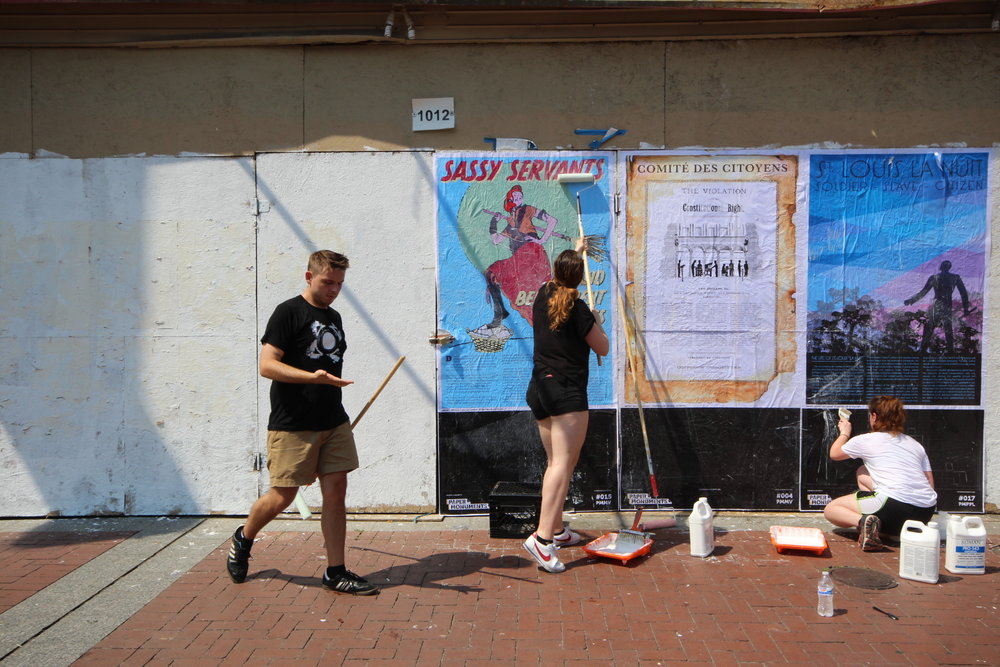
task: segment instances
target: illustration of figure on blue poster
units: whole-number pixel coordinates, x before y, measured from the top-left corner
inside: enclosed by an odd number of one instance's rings
[[[532,305],[538,289],[551,278],[551,261],[562,251],[573,246],[579,234],[575,195],[580,192],[586,233],[606,241],[610,228],[608,158],[595,154],[577,155],[571,158],[552,154],[498,156],[493,154],[443,154],[436,161],[438,219],[439,326],[455,337],[455,342],[442,350],[440,362],[440,403],[442,410],[496,410],[525,408],[524,394],[532,364]],[[611,403],[610,376],[592,370],[591,397],[594,404]],[[596,298],[600,294],[602,304],[595,304],[595,310],[602,311],[608,286],[606,265],[590,260]],[[558,175],[566,173],[588,173],[594,176],[593,184],[559,184]]]
[[[981,401],[981,364],[988,223],[987,216],[988,154],[958,151],[873,153],[816,154],[811,157],[809,242],[809,284],[807,390],[812,403],[864,403],[872,393],[894,393],[910,403],[979,405]]]

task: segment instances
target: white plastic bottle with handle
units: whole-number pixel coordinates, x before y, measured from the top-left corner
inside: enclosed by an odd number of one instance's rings
[[[714,539],[713,512],[706,497],[701,497],[694,505],[693,510],[689,518],[688,525],[690,533],[690,555],[697,557],[707,557],[711,555],[715,548]]]

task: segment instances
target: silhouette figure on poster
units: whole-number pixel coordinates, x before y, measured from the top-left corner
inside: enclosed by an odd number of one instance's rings
[[[919,353],[926,353],[934,335],[934,330],[939,328],[944,330],[947,353],[954,353],[953,316],[953,305],[952,298],[953,292],[957,288],[961,297],[963,306],[963,314],[967,316],[973,312],[970,306],[968,293],[960,276],[950,272],[953,263],[946,260],[941,263],[939,273],[931,275],[918,293],[904,301],[904,305],[911,305],[922,299],[930,290],[934,290],[934,301],[928,311]]]

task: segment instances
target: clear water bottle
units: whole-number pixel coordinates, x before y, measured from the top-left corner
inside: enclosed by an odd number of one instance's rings
[[[823,617],[832,617],[834,614],[834,605],[833,601],[834,593],[834,584],[832,579],[828,570],[823,570],[817,587],[818,601],[817,613]]]

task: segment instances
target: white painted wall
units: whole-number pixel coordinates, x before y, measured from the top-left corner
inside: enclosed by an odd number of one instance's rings
[[[985,460],[983,472],[985,483],[985,499],[987,504],[1000,505],[1000,362],[1000,329],[997,325],[996,314],[1000,308],[1000,259],[991,246],[988,256],[986,284],[988,313],[993,317],[984,317],[984,338],[986,342],[982,364],[986,380],[983,386],[984,406],[984,452]],[[1000,149],[995,148],[991,151],[990,168],[990,184],[988,198],[990,205],[990,233],[992,246],[1000,243]]]
[[[366,153],[265,154],[257,157],[259,196],[265,202],[258,226],[258,329],[261,333],[275,305],[302,292],[308,254],[319,249],[331,249],[347,255],[351,263],[344,289],[333,305],[343,316],[348,345],[343,375],[355,383],[344,390],[344,405],[353,420],[400,356],[407,356],[404,363],[357,426],[355,433],[361,467],[349,476],[348,506],[367,512],[397,508],[431,512],[436,505],[436,461],[435,352],[427,340],[436,323],[434,183],[430,152]],[[269,381],[259,383],[261,448],[263,452],[268,406]],[[316,483],[305,492],[306,501],[315,507],[322,503]]]
[[[279,154],[248,158],[0,159],[0,286],[0,502],[6,516],[246,512],[268,478],[252,469],[255,455],[264,449],[268,382],[257,375],[258,335],[275,304],[302,291],[307,255],[316,248],[333,248],[352,258],[347,287],[335,305],[343,313],[349,342],[346,373],[356,383],[344,393],[349,414],[356,415],[400,355],[408,359],[357,428],[363,467],[353,475],[348,504],[357,508],[427,510],[435,504],[434,349],[426,342],[435,322],[433,187],[428,153],[361,154]],[[254,219],[257,181],[266,212]],[[308,502],[319,506],[318,488],[307,490]]]
[[[0,499],[4,515],[79,514],[241,511],[256,494],[256,476],[247,463],[256,447],[257,417],[253,363],[255,277],[252,161],[248,159],[12,159],[0,159],[0,286]]]
[[[344,317],[349,346],[344,374],[356,383],[344,392],[348,413],[355,416],[401,354],[408,359],[357,428],[361,468],[352,474],[347,504],[359,510],[429,511],[436,501],[434,350],[426,341],[436,325],[432,154],[427,152],[269,153],[252,158],[106,158],[93,160],[0,158],[0,502],[5,516],[190,513],[245,513],[268,478],[252,470],[253,457],[264,449],[268,382],[257,375],[258,337],[275,304],[302,291],[307,256],[312,250],[331,247],[352,259],[345,289],[335,305]],[[1000,404],[995,368],[1000,355],[1000,334],[992,324],[986,334],[986,501],[996,505],[1000,496]],[[994,149],[991,165],[992,229],[1000,227],[1000,161]],[[991,255],[988,281],[990,313],[1000,308],[998,260]],[[316,486],[305,491],[309,504],[321,504]],[[263,201],[260,217],[253,216],[255,195]]]

